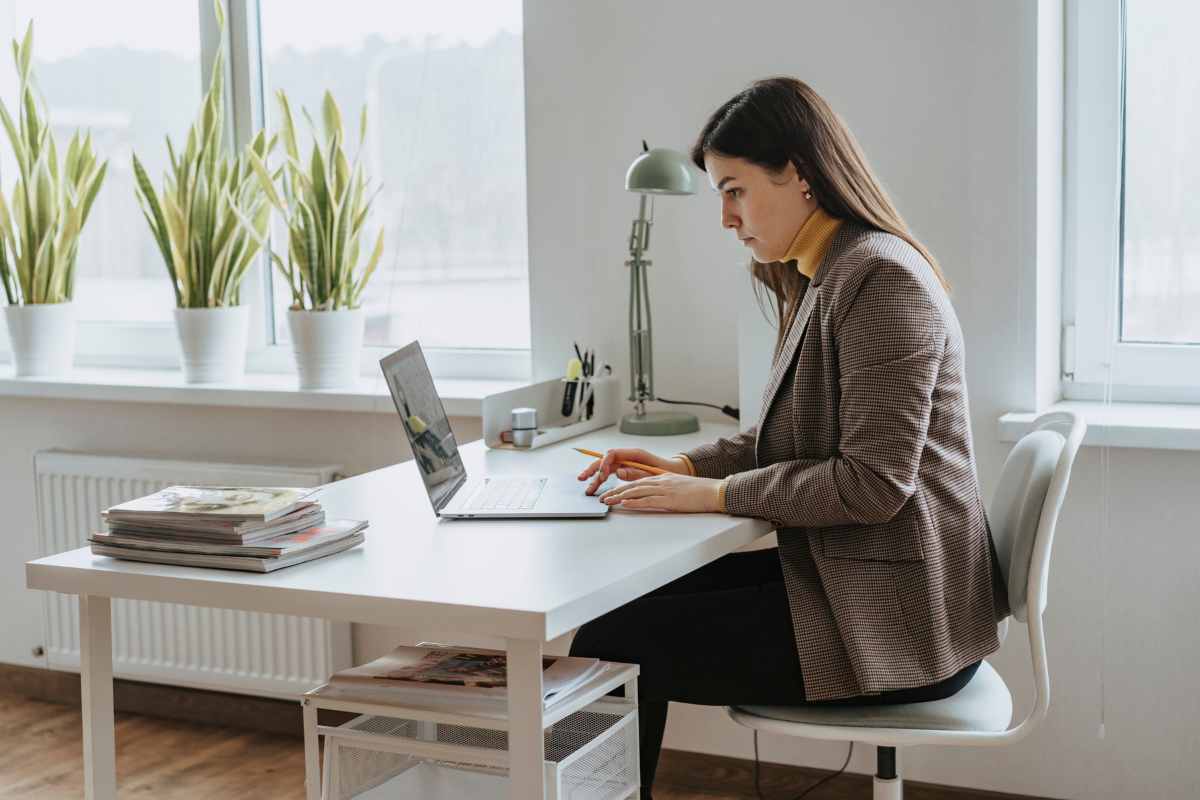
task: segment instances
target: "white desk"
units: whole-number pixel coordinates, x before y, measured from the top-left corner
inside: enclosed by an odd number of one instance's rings
[[[421,635],[483,634],[506,639],[509,662],[511,798],[542,798],[541,661],[544,643],[770,532],[768,522],[720,515],[682,515],[613,510],[605,520],[438,520],[433,514],[414,462],[410,461],[328,485],[320,497],[330,517],[368,518],[367,542],[357,549],[267,575],[136,563],[93,556],[86,547],[27,563],[28,587],[79,595],[85,794],[89,800],[114,800],[116,792],[113,716],[111,598],[118,597],[287,614],[405,627]],[[489,450],[478,440],[461,448],[468,474],[513,473],[576,475],[588,462],[571,447],[641,446],[667,456],[736,431],[734,425],[706,425],[698,434],[670,437],[627,437],[613,427],[534,451]]]

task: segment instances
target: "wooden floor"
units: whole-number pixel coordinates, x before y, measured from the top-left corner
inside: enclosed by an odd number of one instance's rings
[[[120,797],[162,800],[195,800],[202,797],[229,800],[292,800],[303,797],[303,743],[299,738],[117,713],[117,770]],[[81,718],[79,708],[0,693],[0,797],[45,800],[75,800],[83,796],[82,771]],[[751,795],[712,794],[701,791],[661,787],[655,790],[655,800],[715,800],[719,798],[745,798]],[[814,800],[845,796],[819,792],[812,794]]]
[[[195,800],[200,797],[227,800],[294,800],[303,796],[303,742],[295,737],[267,734],[117,713],[117,767],[120,798],[153,798],[157,800]],[[45,800],[75,800],[83,796],[81,725],[80,710],[72,707],[0,693],[0,797]],[[682,800],[722,796],[668,791],[656,791],[656,800]]]
[[[121,798],[152,798],[156,800],[194,800],[198,798],[225,800],[293,800],[303,797],[303,741],[295,736],[255,732],[117,712],[117,781]],[[79,707],[29,699],[20,695],[0,693],[0,798],[74,799],[83,797],[81,719]],[[664,754],[654,795],[657,800],[755,800],[746,765],[738,760],[672,751]],[[797,776],[798,767],[764,766],[764,796],[770,800],[791,798],[823,773],[813,770]],[[870,797],[870,777],[844,774],[809,795],[812,800],[850,800]],[[976,800],[1003,797],[985,792],[965,791],[908,783],[905,793],[907,800]],[[711,789],[714,785],[747,787],[740,791]]]
[[[303,745],[300,739],[117,713],[117,768],[120,797],[171,800],[218,798],[225,800],[292,798],[303,797]],[[74,800],[83,797],[81,721],[80,708],[0,694],[0,797]]]

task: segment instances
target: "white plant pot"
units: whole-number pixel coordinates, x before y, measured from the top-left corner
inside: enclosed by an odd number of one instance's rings
[[[75,349],[76,332],[74,303],[69,302],[48,304],[10,305],[5,307],[5,316],[15,364],[15,376],[20,377],[45,376],[60,376],[68,374],[71,370]]]
[[[363,308],[328,311],[288,310],[288,321],[301,389],[322,389],[354,386],[358,382],[361,351],[364,336],[365,316]]]
[[[208,308],[175,308],[174,315],[179,342],[184,378],[187,383],[238,383],[244,377],[249,316],[249,305],[230,307]]]

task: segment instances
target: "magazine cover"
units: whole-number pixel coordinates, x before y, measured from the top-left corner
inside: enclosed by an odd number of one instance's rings
[[[245,517],[269,519],[292,510],[296,505],[314,493],[315,489],[276,487],[171,486],[153,494],[111,507],[107,510],[110,517],[150,514],[210,515],[220,517]]]
[[[474,652],[442,650],[431,650],[416,663],[409,666],[382,669],[371,678],[385,680],[395,680],[445,684],[485,688],[506,688],[506,656]],[[543,657],[543,670],[553,665],[556,659],[552,657]]]
[[[401,646],[384,656],[364,665],[340,671],[331,678],[331,684],[387,694],[396,691],[466,693],[475,696],[503,699],[507,690],[506,671],[506,656],[503,651],[480,649],[465,650],[443,647]],[[543,698],[548,701],[562,696],[594,675],[602,667],[599,659],[564,656],[543,656]]]

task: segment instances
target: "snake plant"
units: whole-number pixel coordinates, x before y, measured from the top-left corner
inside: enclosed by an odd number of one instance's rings
[[[9,304],[50,304],[70,301],[73,295],[79,237],[104,178],[108,162],[98,162],[92,146],[90,133],[82,138],[77,130],[69,142],[64,162],[60,165],[53,133],[46,120],[47,110],[35,93],[32,69],[33,22],[29,23],[22,43],[12,42],[13,55],[18,74],[18,114],[15,122],[7,107],[0,101],[0,116],[15,154],[18,176],[9,201],[0,190],[0,278]]]
[[[201,308],[239,305],[241,282],[263,243],[269,223],[270,205],[251,165],[252,160],[262,163],[274,147],[275,136],[268,141],[261,130],[239,155],[233,156],[222,147],[225,126],[224,83],[224,54],[220,49],[215,58],[208,88],[198,114],[188,132],[183,152],[177,152],[168,135],[166,142],[170,164],[165,173],[160,198],[135,152],[133,160],[138,202],[151,229],[173,286],[178,308]],[[224,29],[224,15],[221,0],[214,1],[219,27]]]
[[[385,237],[381,228],[371,253],[359,272],[360,243],[368,213],[378,189],[368,195],[369,187],[360,159],[367,122],[367,111],[364,105],[360,117],[358,145],[353,164],[346,158],[341,112],[330,92],[325,92],[322,105],[324,136],[322,141],[308,111],[303,112],[312,130],[313,144],[307,167],[301,161],[291,107],[284,91],[276,92],[282,120],[283,166],[272,176],[263,160],[251,153],[250,160],[270,201],[284,214],[288,237],[287,260],[272,252],[272,259],[289,284],[293,310],[330,310],[358,308],[363,290],[382,256]],[[275,186],[276,179],[281,185],[282,193]]]

